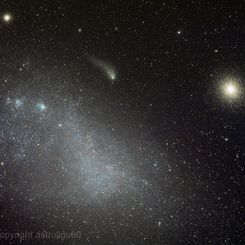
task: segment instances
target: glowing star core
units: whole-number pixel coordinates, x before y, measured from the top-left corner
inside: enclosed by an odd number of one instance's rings
[[[225,83],[223,88],[225,96],[229,97],[230,98],[234,98],[238,96],[238,86],[234,83],[236,82],[231,81],[226,83]]]
[[[5,13],[2,18],[4,19],[2,20],[6,23],[8,23],[12,21],[13,17],[10,13]]]

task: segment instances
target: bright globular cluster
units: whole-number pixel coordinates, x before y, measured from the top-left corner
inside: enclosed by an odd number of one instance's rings
[[[226,92],[227,96],[233,97],[237,95],[237,87],[233,84],[226,84],[224,90],[225,88],[225,94]]]
[[[240,87],[238,82],[236,81],[238,80],[232,79],[227,79],[223,82],[222,86],[222,89],[223,95],[225,98],[230,100],[233,99],[238,99],[240,94]]]
[[[10,13],[7,13],[3,14],[2,18],[5,23],[10,23],[13,19],[13,15]]]

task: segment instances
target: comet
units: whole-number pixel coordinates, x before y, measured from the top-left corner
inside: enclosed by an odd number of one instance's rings
[[[116,70],[116,68],[112,65],[111,64],[97,58],[91,57],[89,57],[89,61],[104,73],[108,78],[109,79],[112,81],[116,80],[117,75]]]

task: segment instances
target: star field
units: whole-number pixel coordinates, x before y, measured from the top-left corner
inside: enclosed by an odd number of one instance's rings
[[[143,245],[157,244],[244,244],[244,151],[244,108],[245,103],[244,40],[245,34],[243,13],[245,8],[243,1],[107,1],[35,1],[31,3],[5,0],[0,3],[1,56],[0,62],[0,244],[119,244]]]

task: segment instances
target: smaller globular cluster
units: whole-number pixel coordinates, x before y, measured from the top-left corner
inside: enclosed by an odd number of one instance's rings
[[[13,15],[11,13],[7,12],[3,14],[2,17],[2,21],[5,23],[10,23],[13,19]]]

